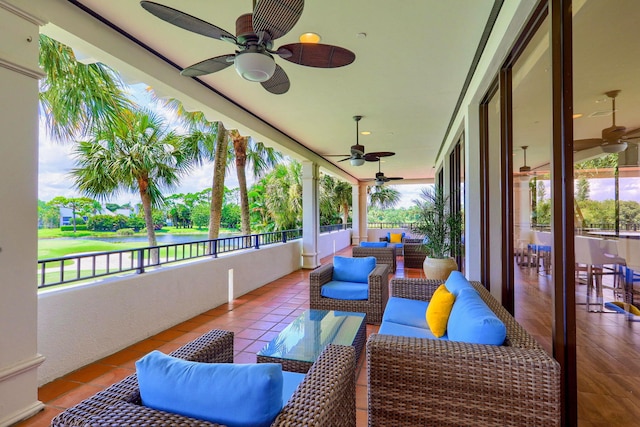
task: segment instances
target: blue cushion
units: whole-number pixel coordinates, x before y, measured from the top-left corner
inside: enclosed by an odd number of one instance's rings
[[[321,295],[328,298],[344,300],[368,300],[368,283],[337,281],[333,280],[321,286]]]
[[[445,286],[450,293],[457,297],[461,289],[471,289],[475,291],[475,289],[460,271],[453,271],[445,282]]]
[[[408,299],[397,297],[389,297],[383,316],[383,322],[392,322],[406,325],[414,327],[429,329],[426,320],[426,311],[428,306],[428,302],[418,300]]]
[[[151,408],[226,425],[230,427],[259,426],[269,426],[283,407],[283,378],[281,364],[249,364],[241,365],[225,363],[203,363],[193,362],[166,355],[156,350],[136,362],[137,377],[143,405]]]
[[[447,333],[449,341],[459,341],[469,343],[497,345],[502,345],[506,337],[506,328],[504,324],[486,304],[475,289],[463,289],[459,291],[451,311],[447,325]]]
[[[364,241],[366,242],[361,242],[360,245],[362,247],[387,247],[387,242],[368,242]]]
[[[285,404],[288,402],[299,385],[305,379],[305,374],[301,373],[294,372],[282,371],[283,379],[283,385],[282,400]]]
[[[436,339],[440,339],[447,340],[447,334],[440,338],[435,337],[431,332],[429,328],[422,328],[410,326],[388,321],[383,321],[381,325],[378,333],[380,334],[400,336],[422,338]]]
[[[352,258],[348,257],[334,256],[333,261],[333,280],[337,281],[354,282],[367,283],[369,274],[373,271],[376,265],[376,258],[372,257]]]

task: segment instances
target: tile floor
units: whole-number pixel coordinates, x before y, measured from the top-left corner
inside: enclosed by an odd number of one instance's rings
[[[156,349],[168,353],[212,329],[226,329],[234,332],[234,362],[239,363],[256,363],[256,353],[302,312],[309,308],[308,270],[299,270],[266,285],[229,303],[212,309],[96,362],[40,387],[37,396],[45,405],[45,409],[36,415],[16,425],[22,427],[32,427],[49,426],[51,419],[59,413],[134,372],[134,362],[150,351]],[[356,401],[358,426],[367,426],[367,384],[364,351],[358,363]],[[425,277],[421,269],[405,269],[400,256],[395,277]],[[367,334],[376,332],[379,327],[367,324]],[[352,248],[347,248],[338,254],[350,256]],[[330,262],[332,257],[327,257],[321,263]]]

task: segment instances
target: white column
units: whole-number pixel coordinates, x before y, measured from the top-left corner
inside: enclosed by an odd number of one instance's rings
[[[361,225],[360,211],[361,211],[359,202],[360,188],[358,184],[354,184],[356,185],[352,185],[352,237],[351,241],[352,245],[359,245],[360,241],[362,240],[360,232],[360,223]]]
[[[476,179],[480,174],[479,107],[476,103],[471,103],[468,107],[465,122],[466,127],[464,151],[465,155],[464,163],[465,189],[464,211],[465,235],[465,273],[470,280],[479,280],[481,271],[480,258],[481,223],[480,216],[482,197],[480,189],[480,179]]]
[[[360,183],[359,186],[359,194],[357,199],[359,208],[359,231],[360,241],[368,241],[367,213],[368,211],[367,201],[368,201],[367,189],[367,185]]]
[[[320,265],[318,253],[319,217],[319,204],[318,200],[319,190],[319,165],[310,161],[302,161],[303,214],[303,237],[302,260],[302,267],[308,269],[313,269]]]
[[[41,21],[0,0],[0,27],[3,33],[0,50],[0,147],[0,249],[0,426],[8,426],[34,414],[44,407],[37,399],[37,368],[45,358],[37,352],[37,278],[36,274],[37,246],[37,184],[38,152],[38,79],[43,75],[38,67],[39,31]]]

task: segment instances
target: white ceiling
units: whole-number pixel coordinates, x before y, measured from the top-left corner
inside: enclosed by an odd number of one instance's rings
[[[495,0],[404,0],[395,2],[376,0],[324,0],[306,2],[302,16],[291,32],[275,42],[275,47],[296,41],[301,32],[313,31],[321,35],[323,43],[341,46],[355,52],[356,60],[352,65],[335,69],[319,69],[300,66],[277,57],[276,62],[285,70],[291,80],[291,89],[284,95],[272,95],[257,84],[241,79],[232,67],[200,79],[244,108],[318,154],[348,154],[356,138],[354,115],[362,115],[360,130],[371,131],[371,135],[358,137],[368,151],[395,151],[397,156],[386,158],[381,168],[387,176],[400,176],[406,179],[427,179],[434,176],[433,166],[450,122]],[[234,45],[189,32],[162,21],[141,8],[137,0],[79,0],[81,4],[183,68],[208,58],[233,52]],[[252,10],[251,0],[226,0],[157,0],[162,4],[181,10],[235,34],[235,21],[238,16]],[[369,163],[357,168],[343,162],[336,164],[357,179],[372,178],[377,170],[377,163]],[[341,158],[329,157],[329,161],[336,162]]]

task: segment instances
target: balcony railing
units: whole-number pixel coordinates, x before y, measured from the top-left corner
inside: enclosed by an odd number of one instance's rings
[[[123,250],[100,252],[46,259],[38,261],[38,288],[43,288],[120,273],[134,272],[139,274],[144,273],[145,269],[172,263],[180,262],[203,257],[217,257],[221,254],[250,249],[258,249],[263,246],[295,240],[302,237],[302,229],[289,230],[256,234],[244,236],[237,236],[191,242],[170,244]]]

